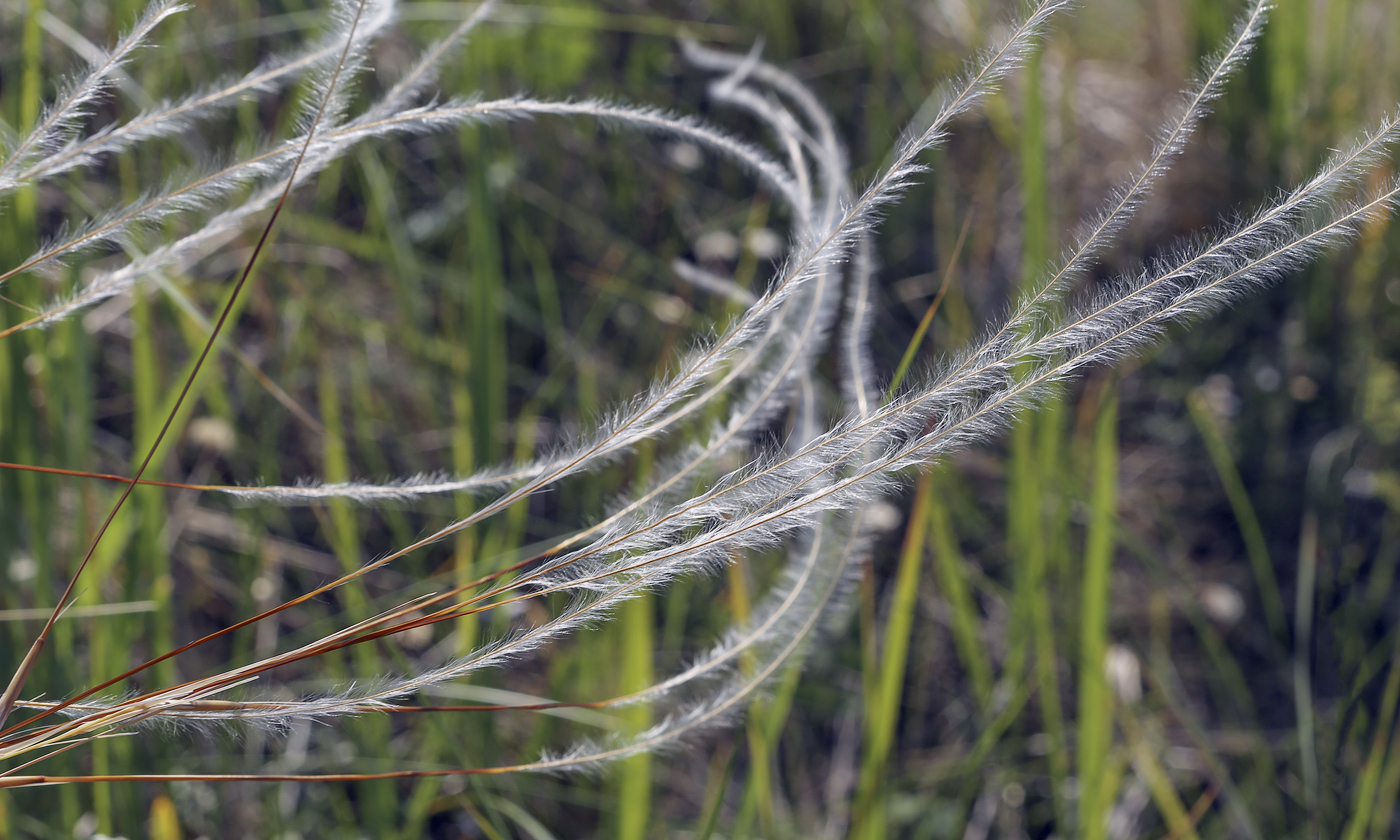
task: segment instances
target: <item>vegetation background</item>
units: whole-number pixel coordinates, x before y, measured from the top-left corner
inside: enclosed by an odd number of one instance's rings
[[[1393,225],[1379,224],[1358,244],[1116,370],[1098,370],[1007,436],[918,479],[873,557],[850,616],[742,727],[665,756],[634,758],[597,777],[510,776],[315,784],[116,783],[0,792],[0,837],[740,837],[1391,837],[1400,778],[1396,565],[1400,557],[1400,282]],[[530,454],[644,387],[686,341],[733,313],[733,304],[680,283],[668,264],[683,255],[754,287],[765,282],[785,221],[740,171],[670,141],[550,118],[359,146],[297,195],[217,361],[202,378],[154,477],[201,483],[246,483],[460,472]],[[1040,57],[958,130],[881,228],[876,361],[891,376],[948,279],[918,360],[969,342],[1150,144],[1153,129],[1202,56],[1219,46],[1241,4],[1207,0],[1088,0],[1055,26]],[[606,97],[698,114],[751,137],[757,126],[705,100],[706,76],[680,58],[679,34],[742,53],[762,38],[763,56],[805,79],[834,114],[860,180],[882,162],[908,119],[1014,9],[988,2],[568,2],[502,6],[443,72],[443,91]],[[470,500],[433,500],[402,509],[238,507],[183,491],[142,487],[107,541],[72,618],[63,621],[26,694],[61,697],[445,523]],[[1400,11],[1392,0],[1279,0],[1259,48],[1102,271],[1108,276],[1309,174],[1324,154],[1400,103]],[[125,474],[146,450],[207,328],[252,237],[179,279],[52,328],[0,339],[0,461]],[[600,729],[645,727],[646,710],[379,717],[289,732],[146,732],[54,758],[50,772],[333,772],[501,764]],[[477,679],[445,702],[602,699],[644,685],[697,651],[769,582],[762,557],[719,577],[685,582],[520,668]],[[649,466],[645,452],[459,538],[453,551],[409,558],[359,588],[160,667],[162,685],[279,649],[423,582],[490,567],[589,520]],[[38,628],[30,611],[50,605],[114,490],[89,480],[0,471],[0,672],[9,673]],[[306,40],[324,20],[317,3],[205,2],[165,23],[94,126]],[[20,193],[0,213],[0,261],[18,264],[61,219],[117,203],[241,137],[286,136],[296,96],[249,99],[226,119],[111,160],[94,176]],[[27,126],[86,43],[109,44],[143,4],[28,1],[0,4],[0,118]],[[503,614],[277,674],[289,692],[309,691],[450,653],[510,619]],[[373,52],[373,89],[466,11],[458,4],[409,2]],[[43,280],[24,276],[7,286],[0,326],[49,295]]]

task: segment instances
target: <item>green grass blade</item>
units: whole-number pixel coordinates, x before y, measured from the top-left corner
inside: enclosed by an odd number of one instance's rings
[[[1394,726],[1397,701],[1400,697],[1400,646],[1392,657],[1389,672],[1378,709],[1371,746],[1356,790],[1352,815],[1342,836],[1346,840],[1364,840],[1369,826],[1377,814],[1377,803],[1375,795],[1380,784],[1385,762],[1386,751]]]
[[[961,661],[969,676],[978,702],[986,713],[991,697],[993,664],[979,633],[980,619],[968,581],[968,573],[944,496],[938,487],[941,476],[936,476],[934,490],[930,493],[926,507],[929,529],[934,552],[934,570],[940,590],[949,604],[955,644]]]
[[[1189,411],[1202,438],[1231,505],[1241,532],[1269,627],[1277,640],[1286,636],[1286,623],[1282,598],[1259,520],[1220,428],[1205,399],[1199,391],[1192,391],[1187,401]]]
[[[653,596],[644,595],[625,602],[619,609],[618,636],[621,645],[621,691],[625,693],[640,690],[653,683],[652,657],[654,646],[655,607]],[[618,840],[644,840],[648,835],[652,797],[652,756],[647,752],[624,759],[619,771],[620,783],[618,802]],[[651,708],[646,704],[634,704],[623,710],[629,732],[636,733],[645,730],[652,722]]]
[[[1103,840],[1114,791],[1105,786],[1108,758],[1112,745],[1113,698],[1103,670],[1108,643],[1109,595],[1115,543],[1118,459],[1117,436],[1117,400],[1110,389],[1104,396],[1094,431],[1092,455],[1093,475],[1090,504],[1090,523],[1085,549],[1081,609],[1077,771],[1080,787],[1078,815],[1080,836],[1088,840]]]
[[[933,476],[927,472],[920,476],[916,485],[913,508],[899,558],[883,642],[877,660],[877,676],[873,694],[868,694],[865,709],[866,741],[858,787],[852,836],[875,839],[886,835],[884,811],[884,780],[900,716],[910,640],[927,539]]]

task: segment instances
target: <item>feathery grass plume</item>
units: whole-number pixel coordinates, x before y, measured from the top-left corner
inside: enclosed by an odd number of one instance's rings
[[[337,58],[344,48],[346,33],[333,27],[317,42],[297,53],[275,56],[260,63],[258,67],[236,79],[225,79],[177,100],[161,102],[123,123],[106,126],[85,137],[75,137],[15,176],[16,185],[45,180],[70,170],[93,165],[103,157],[117,154],[149,141],[195,129],[199,124],[232,107],[246,95],[274,93],[298,77]],[[367,41],[377,36],[393,19],[393,2],[380,2],[360,21],[357,38]]]
[[[691,391],[713,372],[717,372],[722,349],[742,347],[745,343],[761,345],[763,339],[782,331],[763,323],[767,318],[781,322],[782,313],[798,310],[831,313],[832,305],[789,306],[802,299],[797,294],[806,282],[816,277],[816,294],[834,300],[834,296],[822,292],[836,265],[842,258],[840,247],[847,237],[843,230],[854,226],[853,220],[868,212],[873,202],[866,200],[865,209],[846,214],[844,218],[830,212],[811,229],[798,231],[810,246],[795,269],[788,272],[715,346],[692,353],[693,362],[682,366],[682,373],[663,388],[658,388],[628,417],[604,432],[600,441],[547,478],[555,481],[568,471],[575,470],[586,460],[593,460],[645,437],[643,429],[683,395]],[[547,561],[541,569],[493,590],[492,597],[514,591],[538,578],[534,590],[547,591],[552,587],[576,590],[581,586],[596,590],[596,596],[584,596],[543,627],[518,634],[451,665],[415,680],[413,688],[462,675],[478,668],[507,661],[548,640],[603,617],[616,603],[641,591],[664,585],[677,575],[693,568],[693,564],[658,564],[643,574],[629,575],[620,583],[606,579],[616,576],[613,568],[595,563],[569,570],[566,583],[561,586],[545,575],[578,563],[585,554],[577,552],[561,561]],[[1029,45],[1031,38],[1044,21],[1048,11],[1059,4],[1044,3],[1031,18],[1016,29],[1008,43],[997,49],[950,100],[940,120],[946,120],[982,95],[986,87],[1004,75]],[[705,129],[694,128],[689,122],[665,118],[652,113],[609,108],[588,103],[582,106],[540,104],[530,110],[557,113],[566,111],[604,117],[620,114],[630,123],[682,132],[729,152],[732,145]],[[151,709],[177,706],[189,699],[191,688],[185,685],[172,696],[158,694],[119,704],[101,714],[102,726],[112,728],[160,714]],[[774,127],[790,152],[795,169],[805,168],[791,118],[785,113],[760,106],[753,109]],[[827,208],[842,209],[839,200],[845,189],[843,180],[836,176],[833,164],[839,154],[826,129],[827,147],[818,149],[819,167],[826,172],[824,179],[836,197],[828,197]],[[784,176],[768,178],[790,201],[799,221],[809,220],[813,200],[807,195],[796,196]],[[733,101],[743,103],[742,66],[716,89]],[[247,668],[199,683],[201,691],[217,691],[221,685],[241,682],[250,675]],[[333,156],[315,145],[315,136],[304,139],[309,172],[315,169],[315,161]],[[345,634],[338,634],[292,655],[292,662],[344,641]],[[759,396],[744,413],[751,416],[763,405],[772,403],[771,394],[777,389],[771,384],[761,389]],[[528,484],[483,509],[476,518],[481,518],[505,507],[504,502],[524,494]],[[325,591],[405,552],[399,552],[370,564],[321,590]],[[448,527],[407,549],[417,548],[469,524],[471,519]],[[906,148],[914,151],[920,142],[926,146],[938,137],[937,120],[916,143],[912,142]],[[892,185],[901,175],[887,176],[872,194],[892,192]],[[794,346],[801,351],[816,342],[802,335]],[[252,669],[253,674],[274,666],[281,659],[265,661]],[[789,362],[778,379],[789,379],[793,366]],[[521,99],[510,104],[528,107],[536,104]],[[740,158],[750,160],[760,153],[741,152]],[[650,542],[657,547],[663,544],[653,533]],[[656,427],[663,428],[674,420],[666,418]],[[24,751],[35,749],[32,743],[24,742]],[[807,185],[805,177],[797,177],[794,182]],[[759,354],[756,350],[750,352],[751,359]],[[376,626],[372,623],[356,630]],[[811,324],[816,316],[808,316]]]
[[[111,244],[137,247],[136,233],[172,218],[184,217],[212,207],[258,181],[267,182],[256,195],[233,210],[221,212],[181,242],[162,246],[125,267],[90,280],[86,288],[58,303],[44,308],[33,318],[7,330],[5,334],[30,327],[46,325],[130,288],[145,272],[169,266],[201,245],[217,247],[241,232],[243,222],[275,203],[282,193],[281,179],[307,146],[307,137],[298,137],[222,166],[197,170],[164,190],[154,191],[124,207],[104,213],[70,230],[62,230],[23,262],[0,273],[0,284],[29,270],[49,270],[90,249]],[[340,46],[329,54],[338,60],[326,66],[327,51],[316,49],[307,82],[313,93],[305,105],[314,111],[323,100],[329,106],[319,130],[326,131],[340,121],[340,115],[348,103],[347,85],[339,83],[334,90],[327,90],[328,81],[342,71],[347,80],[359,71],[364,50],[392,13],[392,2],[377,0],[368,4],[364,18],[371,24],[366,31],[355,28],[357,4],[337,4],[327,38]],[[298,173],[298,183],[312,176],[330,161],[322,150],[324,143],[315,145],[316,155],[308,155]],[[341,67],[338,59],[345,53],[347,66]],[[336,157],[344,148],[332,146]],[[188,118],[182,112],[171,119]],[[303,123],[311,117],[305,112],[301,118]],[[146,137],[155,137],[148,126]]]
[[[321,116],[300,121],[291,139],[274,142],[88,222],[1,275],[0,281],[174,219],[194,229],[89,280],[83,288],[1,335],[56,321],[137,285],[147,273],[187,268],[241,234],[255,216],[366,141],[498,120],[568,117],[683,138],[743,168],[791,213],[790,250],[765,291],[752,297],[729,279],[682,261],[675,271],[691,284],[744,303],[745,311],[717,335],[696,345],[660,380],[593,429],[540,458],[465,476],[430,475],[392,481],[269,487],[203,487],[257,502],[402,501],[431,493],[477,492],[485,503],[425,536],[65,701],[30,698],[15,705],[33,715],[0,733],[0,788],[108,778],[34,775],[31,769],[76,747],[147,725],[228,722],[283,729],[308,721],[415,709],[414,698],[483,670],[513,665],[544,646],[606,621],[627,600],[730,565],[740,554],[773,551],[783,556],[778,574],[754,609],[678,672],[625,695],[581,705],[602,709],[650,702],[658,721],[638,734],[582,742],[532,761],[475,767],[340,774],[123,774],[127,780],[388,778],[524,771],[588,770],[640,752],[667,749],[734,720],[810,647],[815,636],[843,604],[874,537],[872,508],[901,487],[905,474],[995,435],[1058,382],[1151,345],[1169,324],[1200,318],[1313,259],[1394,208],[1400,184],[1393,180],[1360,198],[1352,196],[1400,133],[1400,116],[1389,119],[1329,159],[1314,177],[1255,213],[1081,299],[1071,298],[1072,284],[1142,204],[1259,36],[1266,5],[1256,0],[1163,129],[1148,160],[1116,189],[1067,254],[983,340],[881,403],[869,347],[879,215],[924,171],[918,157],[943,139],[953,118],[978,106],[1026,57],[1063,0],[1042,0],[944,94],[933,115],[904,134],[889,165],[857,192],[831,117],[798,78],[764,61],[758,48],[736,56],[684,41],[682,51],[697,68],[721,74],[708,88],[716,102],[742,109],[771,132],[777,154],[688,117],[599,101],[430,99],[425,92],[450,51],[490,10],[479,4],[452,34],[428,49],[384,94],[355,113],[351,81],[392,15],[391,3],[371,3],[362,28],[345,15],[355,5],[342,1],[328,35],[304,52],[85,138],[75,137],[87,105],[103,92],[106,77],[176,5],[157,2],[103,64],[62,93],[40,127],[2,164],[0,190],[67,171],[190,125],[232,99],[307,74],[308,105]],[[547,553],[469,582],[399,599],[305,642],[175,685],[104,699],[100,691],[164,659],[284,614],[649,442],[677,440],[667,458],[599,523],[554,542]],[[417,670],[295,699],[249,688],[271,672],[436,624],[525,604],[536,606],[493,641]],[[844,417],[823,424],[815,395],[819,361],[836,330]],[[766,444],[764,432],[791,415],[791,433],[782,447]],[[681,432],[703,420],[703,433],[686,443]]]
[[[0,698],[0,727],[8,720],[56,624],[66,609],[80,579],[89,566],[101,543],[161,446],[229,317],[240,293],[244,288],[294,186],[313,134],[327,119],[334,120],[345,104],[344,87],[358,69],[365,40],[357,37],[357,26],[364,13],[373,6],[372,0],[348,1],[336,9],[346,39],[337,62],[313,78],[313,84],[321,94],[319,106],[306,110],[303,119],[308,138],[294,159],[277,203],[264,226],[263,231],[203,347],[190,369],[184,383],[136,470],[87,544],[88,548],[71,572],[56,605],[20,661]]]
[[[239,235],[248,221],[275,203],[282,193],[278,179],[308,140],[300,135],[212,171],[93,220],[74,233],[49,244],[14,268],[0,273],[0,283],[20,273],[70,257],[104,242],[123,241],[136,227],[199,209],[252,183],[267,182],[233,208],[219,212],[192,233],[158,247],[118,269],[96,274],[83,288],[42,308],[35,316],[0,333],[4,335],[29,328],[46,326],[127,290],[153,270],[183,270]],[[298,186],[347,153],[354,144],[374,137],[429,132],[464,125],[545,115],[582,116],[685,137],[752,167],[763,181],[780,193],[792,192],[789,175],[760,150],[689,119],[672,117],[653,109],[624,107],[597,102],[544,102],[518,97],[490,102],[455,101],[404,109],[388,115],[365,114],[319,132],[311,141],[297,177]],[[493,473],[480,483],[489,488],[503,481]],[[269,493],[254,487],[243,494],[251,498]],[[286,491],[283,499],[310,495]]]
[[[63,151],[65,145],[80,128],[82,123],[91,113],[92,106],[104,97],[112,84],[112,77],[150,37],[153,30],[166,18],[191,7],[171,0],[160,0],[150,4],[128,34],[119,41],[111,51],[100,54],[93,59],[87,72],[65,83],[54,100],[44,108],[34,128],[22,139],[0,137],[4,143],[0,150],[0,195],[8,193],[26,181],[27,170],[42,169],[47,157]]]
[[[1146,199],[1161,177],[1180,156],[1188,140],[1214,100],[1219,98],[1228,79],[1250,53],[1261,32],[1269,5],[1261,0],[1255,0],[1238,22],[1226,48],[1205,63],[1205,68],[1193,87],[1182,95],[1177,116],[1159,128],[1154,149],[1148,161],[1114,190],[1105,208],[1076,236],[1076,243],[1057,270],[1048,274],[1025,292],[1014,313],[983,345],[989,348],[997,347],[999,339],[1018,330],[1030,328],[1039,313],[1056,304],[1068,290],[1067,285],[1089,268],[1091,263],[1123,228]]]
[[[942,141],[948,122],[970,109],[1023,60],[1051,16],[1069,5],[1068,0],[1045,0],[1012,29],[1005,41],[974,62],[966,77],[946,91],[934,116],[920,130],[907,132],[895,164],[871,184],[857,202],[841,202],[841,190],[827,190],[833,211],[821,226],[805,232],[769,290],[715,341],[695,348],[680,364],[678,372],[657,384],[578,443],[540,461],[502,472],[495,469],[454,482],[431,482],[435,493],[485,488],[517,480],[525,483],[479,509],[472,517],[451,525],[417,546],[444,538],[567,476],[597,466],[670,428],[677,421],[704,407],[759,360],[751,346],[762,346],[774,330],[772,321],[788,299],[811,282],[820,281],[845,260],[846,250],[873,222],[881,204],[894,200],[908,180],[921,170],[916,155]],[[549,103],[518,99],[420,110],[403,116],[370,121],[363,129],[367,134],[410,129],[423,123],[550,114],[611,119],[629,127],[677,134],[747,166],[795,208],[804,205],[792,175],[756,148],[686,118],[673,118],[659,112],[593,103]],[[237,492],[244,497],[296,501],[340,495],[357,500],[402,499],[412,484],[395,483],[381,494],[372,486],[357,483],[326,488],[248,488]],[[124,274],[120,279],[97,281],[72,301],[47,310],[28,324],[45,323],[129,287],[134,278]],[[837,156],[833,142],[817,156],[829,173]],[[737,358],[713,386],[701,391],[705,381]],[[769,125],[782,133],[784,118],[775,115]],[[225,225],[210,225],[194,236],[213,237],[211,230]],[[321,140],[341,138],[334,131]]]

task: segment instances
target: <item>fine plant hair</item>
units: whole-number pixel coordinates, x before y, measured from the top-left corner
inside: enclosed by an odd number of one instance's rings
[[[301,645],[175,685],[117,697],[103,693],[123,677],[60,699],[23,693],[24,673],[11,682],[15,711],[0,736],[0,788],[102,779],[45,775],[43,760],[106,737],[162,723],[287,729],[301,722],[413,710],[419,698],[485,668],[509,668],[548,645],[612,618],[621,604],[692,575],[717,573],[745,552],[781,552],[785,564],[753,609],[677,672],[593,708],[652,704],[655,723],[641,732],[582,742],[515,765],[355,774],[355,778],[591,770],[626,756],[669,748],[733,723],[827,632],[836,632],[857,575],[879,533],[877,508],[898,494],[909,475],[994,436],[1087,367],[1113,363],[1157,343],[1171,324],[1198,321],[1319,257],[1393,209],[1400,181],[1367,182],[1400,131],[1400,115],[1387,118],[1330,157],[1313,177],[1258,209],[1084,295],[1075,290],[1161,180],[1260,35],[1268,4],[1255,0],[1164,121],[1151,154],[1110,193],[1064,254],[972,346],[899,384],[890,398],[869,347],[880,218],[925,172],[922,155],[945,140],[956,118],[975,109],[1026,61],[1069,0],[1037,1],[935,98],[926,115],[906,130],[887,164],[864,185],[856,185],[832,118],[800,79],[763,59],[761,45],[735,55],[684,39],[678,48],[695,73],[708,74],[713,103],[748,114],[767,136],[742,139],[690,116],[600,100],[440,97],[431,90],[439,69],[464,39],[488,37],[489,0],[367,102],[357,95],[371,45],[392,29],[395,10],[390,0],[335,0],[326,32],[306,46],[177,100],[162,102],[119,124],[88,130],[94,105],[110,93],[116,69],[135,60],[163,21],[188,7],[157,0],[116,44],[61,89],[28,135],[6,138],[0,157],[0,194],[83,171],[147,142],[197,128],[248,95],[272,96],[296,84],[306,95],[291,136],[233,150],[134,199],[49,236],[21,263],[0,268],[0,285],[30,272],[58,278],[60,266],[101,248],[125,253],[0,335],[50,327],[116,295],[143,295],[166,274],[185,270],[266,224],[268,212],[360,144],[499,121],[580,119],[686,141],[733,163],[780,204],[790,222],[786,254],[760,292],[686,260],[673,265],[679,280],[737,303],[743,312],[686,351],[651,386],[549,453],[465,475],[438,473],[376,483],[304,481],[287,486],[183,486],[248,502],[406,504],[432,494],[472,494],[473,512],[282,603],[157,658],[141,669],[320,597],[649,445],[663,448],[650,477],[614,503],[608,515],[508,570],[404,600]],[[555,609],[448,661],[297,699],[259,687],[273,670],[368,642],[529,601]],[[247,775],[123,773],[120,779],[322,779],[324,774]],[[822,357],[838,360],[840,407],[834,419],[822,399]]]

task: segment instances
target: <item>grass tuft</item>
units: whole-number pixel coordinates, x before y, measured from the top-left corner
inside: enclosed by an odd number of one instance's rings
[[[1297,8],[1239,7],[1129,8],[1035,0],[997,26],[983,4],[825,6],[818,14],[769,3],[686,23],[579,3],[431,5],[341,0],[310,10],[253,3],[216,25],[205,7],[159,0],[61,23],[35,2],[1,9],[0,118],[0,562],[12,585],[0,598],[9,641],[0,657],[0,834],[515,836],[1072,836],[1388,836],[1400,779],[1393,574],[1400,553],[1394,348],[1384,325],[1400,295],[1381,267],[1400,186],[1391,170],[1400,110],[1360,130],[1341,121],[1367,93],[1345,73],[1395,45],[1350,33],[1385,0],[1333,2],[1312,40]],[[1106,31],[1135,28],[1163,48],[1216,47],[1165,113],[1102,106],[1133,84],[1095,74]],[[1261,203],[1206,182],[1187,144],[1205,132],[1208,150],[1270,148],[1269,168],[1301,175]],[[1249,348],[1254,407],[1241,407],[1242,375],[1193,384],[1235,344]],[[1234,199],[1255,202],[1185,242],[1171,237]],[[1161,121],[1143,150],[1106,152],[1134,124]],[[1290,282],[1281,319],[1245,299]],[[1265,181],[1247,153],[1233,161],[1229,187]],[[1226,309],[1225,327],[1165,340]],[[1060,252],[1053,220],[1085,217]],[[1309,329],[1326,333],[1336,356],[1306,350]],[[855,55],[861,85],[830,82]],[[1249,332],[1277,334],[1277,352],[1259,353]],[[521,75],[559,100],[514,93]],[[1267,68],[1239,72],[1262,40]],[[770,41],[741,36],[758,19]],[[1331,256],[1358,239],[1361,257]]]

